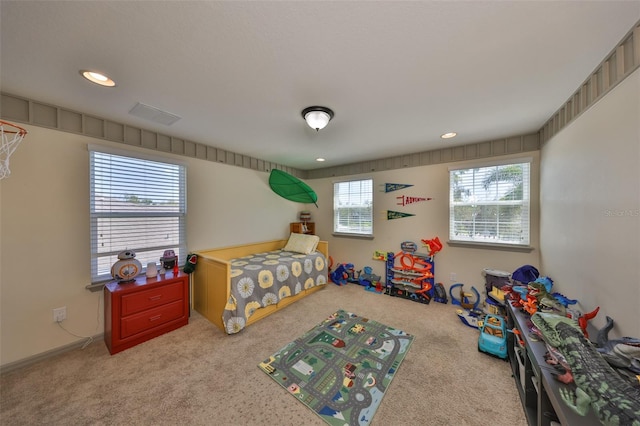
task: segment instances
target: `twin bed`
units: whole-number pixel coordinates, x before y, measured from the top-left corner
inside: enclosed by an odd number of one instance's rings
[[[233,334],[294,302],[323,288],[327,284],[328,268],[328,243],[315,236],[299,234],[292,234],[288,240],[277,240],[201,251],[197,251],[198,263],[193,275],[193,297],[194,309],[226,333]]]

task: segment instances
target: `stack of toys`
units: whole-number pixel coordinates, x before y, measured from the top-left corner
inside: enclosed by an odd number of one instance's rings
[[[386,277],[386,284],[382,284],[380,275],[373,274],[373,267],[365,266],[362,270],[356,271],[354,265],[350,263],[341,263],[332,271],[333,259],[330,259],[329,277],[331,281],[340,286],[350,283],[356,283],[363,286],[366,291],[400,297],[426,304],[433,300],[439,303],[448,303],[446,291],[442,283],[434,283],[434,255],[442,249],[442,244],[438,237],[421,240],[429,253],[417,253],[417,244],[411,241],[405,241],[401,243],[401,251],[397,253],[381,251],[375,251],[373,259],[385,261]]]

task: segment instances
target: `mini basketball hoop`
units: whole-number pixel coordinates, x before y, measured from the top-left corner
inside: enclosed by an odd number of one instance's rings
[[[9,159],[19,144],[23,139],[27,132],[24,128],[8,122],[0,120],[0,134],[1,138],[0,145],[0,180],[10,176],[9,163]]]

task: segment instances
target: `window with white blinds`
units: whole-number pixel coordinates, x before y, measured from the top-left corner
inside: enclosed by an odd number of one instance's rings
[[[476,168],[450,169],[450,240],[461,242],[476,242],[498,244],[528,246],[530,241],[530,159],[509,163]]]
[[[110,268],[117,259],[117,254],[124,250],[132,250],[136,252],[136,257],[146,269],[147,262],[154,262],[158,264],[165,250],[175,250],[179,263],[186,254],[185,219],[186,215],[186,167],[182,165],[120,155],[90,149],[90,200],[91,234],[91,272],[92,282],[102,281],[111,278]]]
[[[373,179],[365,179],[363,180],[358,180],[339,182],[334,183],[334,233],[350,234],[364,236],[373,236]]]

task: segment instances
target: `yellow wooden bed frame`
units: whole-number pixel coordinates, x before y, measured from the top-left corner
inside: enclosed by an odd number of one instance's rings
[[[193,274],[193,303],[194,309],[226,333],[225,325],[222,318],[224,309],[230,294],[230,278],[231,265],[229,260],[253,254],[276,250],[283,248],[289,240],[285,239],[227,247],[223,248],[204,250],[195,252],[198,256],[197,265]],[[308,289],[304,289],[298,294],[280,300],[277,304],[258,309],[246,322],[247,326],[293,303],[302,298],[325,287],[323,286],[315,286]],[[317,248],[329,262],[328,241],[319,241]]]

